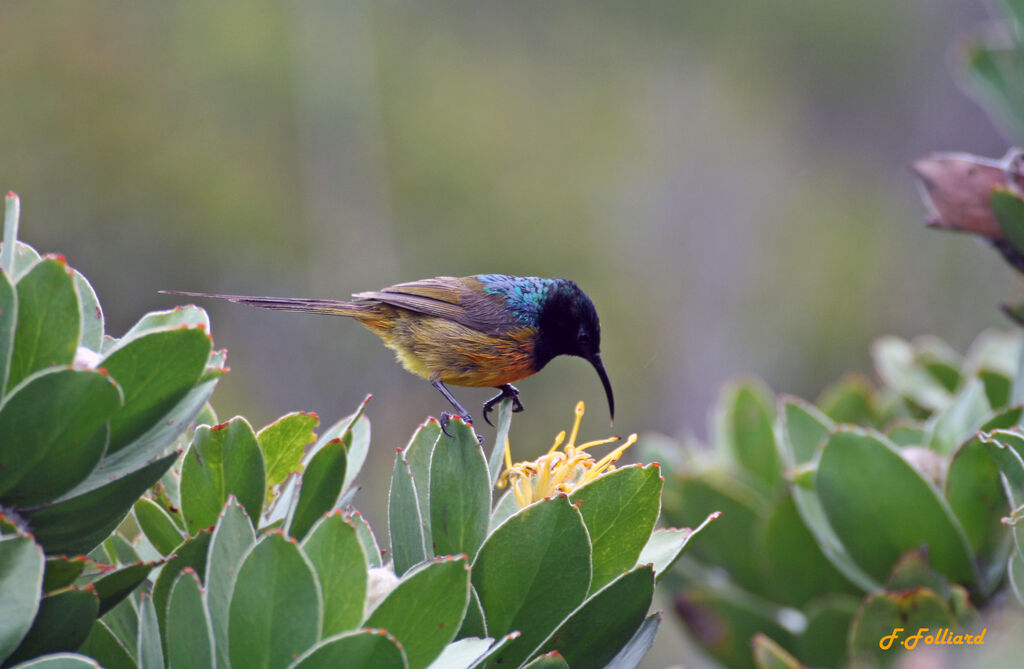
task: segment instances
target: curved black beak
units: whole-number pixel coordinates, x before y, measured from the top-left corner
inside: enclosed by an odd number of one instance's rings
[[[612,387],[601,358],[599,354],[596,353],[586,358],[593,366],[597,372],[601,380],[607,397],[611,420],[614,421],[614,397]]]

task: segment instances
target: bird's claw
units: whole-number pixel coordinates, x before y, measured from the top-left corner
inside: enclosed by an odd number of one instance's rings
[[[454,435],[448,432],[446,428],[451,418],[457,416],[472,429],[472,417],[468,414],[458,414],[447,411],[443,411],[440,416],[440,426],[443,433],[450,438],[454,438]],[[482,436],[473,431],[476,437],[478,444],[482,444],[484,440]]]
[[[483,416],[488,425],[495,427],[489,418],[489,414],[502,399],[509,398],[512,402],[512,407],[511,411],[515,413],[521,412],[525,409],[519,397],[519,391],[509,383],[499,387],[500,393],[486,401],[483,405]]]

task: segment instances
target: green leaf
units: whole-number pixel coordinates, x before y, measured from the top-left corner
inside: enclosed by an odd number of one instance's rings
[[[425,560],[428,554],[424,541],[424,521],[418,501],[418,487],[411,471],[410,464],[402,450],[398,448],[389,492],[388,511],[388,524],[391,553],[396,575],[401,576],[412,566]],[[420,483],[425,486],[428,481],[424,480]]]
[[[135,661],[123,643],[119,640],[105,623],[100,620],[95,620],[89,635],[79,649],[80,653],[95,659],[106,669],[136,669]]]
[[[828,419],[837,423],[871,426],[877,426],[879,419],[879,411],[876,391],[868,379],[859,373],[849,373],[837,382],[825,388],[817,399],[816,404]]]
[[[166,632],[167,659],[170,667],[177,669],[208,669],[216,665],[213,633],[209,614],[205,605],[201,584],[194,570],[186,568],[180,574],[172,587],[167,613]]]
[[[137,562],[126,567],[106,574],[92,583],[99,600],[99,610],[95,617],[101,617],[119,603],[140,585],[158,564],[153,562]]]
[[[1009,557],[1007,565],[1007,575],[1013,593],[1020,604],[1024,607],[1024,560],[1021,556],[1019,551],[1014,551]]]
[[[173,520],[163,508],[148,498],[143,497],[136,502],[133,508],[134,514],[140,528],[150,542],[162,555],[167,556],[181,543],[184,538]]]
[[[611,661],[606,665],[606,669],[636,669],[640,664],[653,644],[659,626],[662,618],[662,613],[658,611],[648,616],[627,643]]]
[[[945,495],[953,512],[963,528],[970,547],[979,560],[979,569],[986,584],[1001,578],[1002,569],[1000,548],[1006,544],[1007,529],[1000,519],[1009,505],[1005,492],[1001,484],[999,468],[982,442],[973,438],[958,449],[949,465],[945,485]]]
[[[477,659],[481,656],[492,646],[493,638],[462,638],[447,645],[439,656],[426,669],[467,669],[473,665]]]
[[[490,479],[492,488],[497,482],[504,463],[504,453],[511,426],[512,406],[511,399],[507,398],[498,403],[495,442],[488,464]]]
[[[229,495],[234,495],[245,509],[254,524],[261,515],[266,484],[264,464],[256,437],[247,421],[241,417],[235,417],[226,423],[210,428],[204,426],[197,429],[190,447],[182,464],[181,483],[182,512],[189,533],[194,534],[198,529],[214,525]]]
[[[41,259],[39,252],[29,245],[21,241],[17,241],[15,246],[13,270],[7,272],[15,283],[37,264]]]
[[[811,603],[805,610],[807,625],[799,639],[799,657],[810,666],[820,667],[835,666],[842,666],[846,657],[849,630],[860,604],[859,598],[845,595],[828,595]]]
[[[383,630],[364,629],[340,634],[324,639],[310,648],[289,665],[289,669],[334,669],[338,667],[349,669],[405,669],[409,666],[401,646],[394,636]]]
[[[438,555],[465,553],[472,559],[486,537],[490,515],[491,489],[487,464],[472,428],[456,417],[449,422],[448,429],[453,436],[442,435],[437,441],[430,462],[430,520],[433,554]]]
[[[878,339],[873,343],[871,351],[876,371],[883,382],[899,395],[930,411],[939,411],[946,408],[952,401],[952,394],[936,379],[927,372],[917,359],[917,352],[911,343],[894,336],[886,336]]]
[[[671,569],[685,551],[692,539],[704,529],[707,525],[721,516],[718,511],[709,515],[696,529],[682,528],[657,529],[653,532],[643,548],[637,560],[638,565],[652,565],[656,578],[660,579],[667,571]]]
[[[79,345],[96,352],[101,350],[104,331],[104,316],[94,289],[84,276],[78,270],[73,270],[75,284],[79,301],[80,312],[82,316]]]
[[[111,420],[111,437],[109,453],[115,453],[124,448],[146,432],[174,408],[199,381],[211,349],[211,341],[206,332],[198,328],[179,328],[170,330],[157,330],[127,341],[123,340],[100,364],[117,380],[124,392],[124,404]]]
[[[876,579],[884,579],[895,561],[908,550],[927,544],[935,569],[957,582],[973,584],[977,579],[969,545],[950,508],[931,485],[891,446],[873,435],[853,429],[841,429],[831,436],[822,453],[815,480],[815,487],[829,522],[853,559]]]
[[[39,606],[39,595],[43,580],[44,570],[44,558],[42,550],[29,536],[15,535],[0,538],[0,602],[3,602],[3,614],[0,618],[0,658],[5,658],[16,648],[30,628]]]
[[[488,649],[471,664],[468,669],[477,669],[485,666],[488,661],[499,653],[510,643],[521,636],[518,631],[513,631],[501,638],[491,644]],[[428,669],[434,669],[433,665]]]
[[[828,433],[834,426],[833,422],[814,406],[799,398],[786,396],[782,400],[782,410],[779,415],[781,422],[779,446],[781,458],[788,468],[806,464],[815,458]]]
[[[772,394],[760,381],[744,380],[727,385],[723,390],[718,401],[715,418],[716,439],[720,441],[720,447],[730,454],[737,466],[749,476],[751,483],[768,491],[773,491],[781,485],[781,464],[778,458],[773,429],[774,412]]]
[[[93,659],[85,656],[73,653],[60,653],[38,658],[17,665],[12,669],[103,669]]]
[[[126,342],[158,330],[167,330],[173,328],[194,328],[210,331],[210,323],[208,315],[202,308],[189,304],[168,310],[148,312],[126,332],[121,341]]]
[[[326,637],[355,628],[363,618],[367,586],[367,566],[366,557],[355,526],[345,519],[340,512],[336,511],[320,519],[313,527],[302,542],[302,549],[314,566],[324,601],[324,614],[322,635]]]
[[[651,603],[654,589],[654,570],[649,566],[641,566],[620,575],[590,597],[560,624],[536,652],[544,654],[557,650],[570,666],[597,667],[605,666],[627,643],[643,622]]]
[[[47,367],[69,364],[73,361],[79,338],[81,323],[81,315],[72,272],[62,258],[46,258],[35,265],[17,283],[18,322],[14,342],[7,387],[12,388],[34,372]]]
[[[773,600],[781,604],[800,608],[823,593],[840,592],[857,593],[856,589],[846,580],[821,551],[814,537],[801,518],[791,495],[787,494],[778,500],[772,513],[763,526],[762,535],[756,549],[765,556],[766,577]]]
[[[129,654],[134,658],[137,648],[138,626],[138,614],[133,598],[127,598],[102,617],[103,621],[121,644],[125,647]],[[133,667],[135,663],[133,658]]]
[[[409,571],[398,584],[370,614],[365,625],[385,629],[394,635],[405,651],[410,669],[421,669],[427,666],[455,636],[469,602],[469,566],[464,556],[438,559]]]
[[[228,647],[228,612],[238,567],[243,557],[255,542],[256,538],[252,523],[245,511],[233,496],[229,496],[211,536],[205,575],[206,596],[215,642],[218,664],[221,668],[229,666]]]
[[[144,491],[154,484],[178,457],[179,452],[173,452],[126,476],[78,496],[64,499],[50,505],[22,512],[33,529],[34,537],[51,554],[75,554],[87,552],[104,540],[124,517]]]
[[[489,534],[509,517],[519,510],[514,493],[510,490],[503,494],[494,506],[489,523],[488,534]]]
[[[659,465],[630,465],[605,474],[573,491],[568,499],[579,508],[592,544],[592,576],[590,592],[596,591],[636,564],[641,551],[650,538],[660,512],[662,483]]]
[[[990,416],[992,410],[985,395],[983,382],[975,378],[970,380],[947,409],[937,414],[930,423],[932,437],[930,441],[931,448],[940,454],[949,455],[962,443],[978,431]]]
[[[51,368],[35,374],[13,389],[0,409],[0,500],[7,504],[24,507],[45,503],[67,492],[88,476],[100,460],[107,445],[106,423],[121,404],[121,391],[110,378],[97,371],[68,368]]]
[[[527,658],[532,650],[572,611],[581,603],[589,590],[591,575],[590,543],[582,516],[563,494],[528,506],[512,516],[489,536],[480,550],[473,565],[472,580],[485,614],[489,636],[499,637],[518,629],[523,635],[504,649],[496,661],[515,666]]]
[[[342,439],[336,439],[329,442],[315,453],[303,473],[297,498],[292,507],[288,522],[288,532],[292,537],[301,540],[317,520],[326,513],[333,509],[341,491],[347,465],[346,444]]]
[[[161,638],[166,638],[166,615],[172,587],[179,574],[186,568],[191,568],[198,574],[206,573],[207,558],[211,539],[212,531],[207,529],[188,539],[175,549],[175,556],[163,565],[153,587],[152,594],[153,601],[156,612]]]
[[[701,540],[693,546],[692,553],[704,562],[721,566],[742,586],[755,593],[763,594],[767,588],[763,573],[763,556],[752,550],[737,551],[736,546],[751,546],[755,542],[759,527],[768,511],[766,504],[757,494],[736,479],[714,470],[709,470],[693,478],[685,477],[678,479],[673,487],[679,497],[679,509],[666,509],[666,520],[675,526],[696,527],[713,513],[720,512],[729,522],[716,523],[704,530]]]
[[[46,654],[77,650],[88,636],[97,615],[99,600],[93,589],[87,586],[85,589],[69,588],[42,598],[32,626],[17,648],[6,660],[5,666],[20,662]]]
[[[17,195],[12,192],[8,192],[5,201],[2,236],[2,243],[0,247],[0,270],[5,272],[12,273],[14,268],[14,255],[18,244],[17,240],[20,212],[20,200]]]
[[[858,666],[891,666],[893,658],[901,648],[910,648],[910,643],[915,643],[923,649],[924,641],[912,642],[908,640],[925,627],[923,636],[940,628],[953,628],[957,624],[946,604],[932,591],[926,588],[919,588],[899,593],[878,593],[870,595],[861,608],[851,628],[849,646],[851,659]],[[879,647],[889,635],[897,634],[888,648]]]
[[[71,585],[80,575],[89,561],[86,557],[81,555],[72,557],[62,555],[46,558],[43,585],[43,593],[49,593]]]
[[[467,606],[467,610],[459,630],[456,635],[456,639],[461,639],[469,637],[487,637],[486,625],[482,608],[478,596],[475,591],[471,586],[470,591],[470,600]]]
[[[758,669],[802,669],[803,665],[783,648],[766,635],[758,633],[752,638],[752,650],[755,664]]]
[[[261,429],[256,436],[265,462],[267,473],[267,489],[266,500],[268,504],[276,495],[274,488],[284,482],[291,473],[300,471],[305,447],[315,442],[317,438],[314,430],[319,423],[319,416],[311,412],[294,412],[282,417]]]
[[[317,641],[323,622],[323,605],[313,566],[299,548],[281,532],[268,534],[252,548],[241,564],[231,600],[228,627],[230,664],[235,667],[259,668],[285,666]]]
[[[1024,252],[1024,201],[1014,192],[1006,188],[997,187],[992,190],[990,199],[991,209],[997,220],[1000,228],[1012,246],[1019,252]]]
[[[978,377],[984,385],[986,397],[993,408],[1001,408],[1006,406],[1010,402],[1011,386],[1011,378],[1002,374],[991,370],[983,369],[978,371]]]
[[[415,488],[419,511],[422,517],[423,543],[425,547],[432,546],[432,540],[430,528],[429,505],[430,460],[436,443],[441,433],[440,425],[436,419],[430,417],[417,428],[403,452],[405,458],[409,464],[409,468]]]
[[[372,531],[368,523],[358,510],[352,509],[346,511],[343,515],[344,520],[353,525],[356,529],[359,540],[367,559],[368,567],[382,567],[381,555],[381,551]]]
[[[552,652],[538,657],[524,665],[524,669],[570,669],[570,665],[565,660],[556,650]]]
[[[164,654],[162,646],[162,638],[153,599],[144,592],[140,597],[137,649],[138,649],[138,663],[139,669],[164,669]]]
[[[0,399],[4,396],[7,386],[8,375],[10,367],[17,323],[17,294],[8,273],[0,269]]]

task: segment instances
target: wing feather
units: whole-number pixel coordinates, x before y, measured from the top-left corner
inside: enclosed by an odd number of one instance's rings
[[[358,300],[374,301],[459,323],[472,329],[489,334],[498,335],[521,329],[522,325],[513,314],[503,308],[503,299],[499,296],[484,292],[478,280],[473,277],[437,277],[393,285],[382,290],[357,293],[353,296]]]

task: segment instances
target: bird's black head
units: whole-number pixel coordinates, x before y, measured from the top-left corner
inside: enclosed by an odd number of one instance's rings
[[[600,322],[595,308],[590,298],[572,281],[560,280],[555,283],[542,301],[538,321],[538,339],[535,350],[536,365],[538,370],[556,356],[567,355],[582,357],[591,363],[600,376],[609,404],[610,414],[614,418],[614,399],[612,389],[600,356]]]

